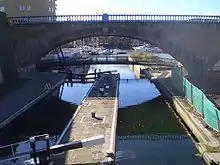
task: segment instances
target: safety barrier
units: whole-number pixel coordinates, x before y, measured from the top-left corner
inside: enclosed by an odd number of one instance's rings
[[[158,23],[177,22],[198,23],[220,23],[220,17],[212,15],[213,16],[207,15],[144,15],[138,14],[134,15],[130,14],[104,14],[102,15],[65,15],[45,16],[34,16],[14,17],[9,17],[10,22],[15,24],[19,24],[40,23],[63,23],[67,22],[80,23],[87,22],[91,23],[102,22],[149,22]]]
[[[219,116],[220,118],[220,112],[216,106],[209,100],[203,92],[187,80],[184,76],[182,67],[177,67],[179,68],[173,68],[172,71],[172,77],[171,75],[172,82],[175,88],[184,93],[185,98],[194,106],[196,111],[201,114],[202,117],[205,123],[213,129],[217,131],[218,132],[220,132],[220,121]]]
[[[82,65],[101,64],[128,64],[147,65],[154,65],[163,66],[174,67],[178,65],[178,63],[175,59],[165,58],[152,57],[146,58],[135,57],[129,58],[129,56],[106,56],[102,55],[104,56],[98,56],[90,57],[92,56],[84,57],[70,58],[66,60],[65,61],[65,66],[72,65]],[[60,63],[58,59],[48,59],[46,60],[41,60],[39,66],[45,66],[45,65],[49,66],[53,66],[57,67],[61,64]]]

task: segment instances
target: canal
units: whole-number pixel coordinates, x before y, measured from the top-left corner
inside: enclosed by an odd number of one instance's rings
[[[94,65],[90,67],[89,72],[93,72],[96,69],[101,69],[102,71],[111,70],[118,70],[121,77],[119,92],[119,108],[117,132],[116,151],[116,164],[121,165],[132,165],[136,164],[141,165],[171,165],[176,164],[183,165],[187,164],[198,165],[205,164],[201,158],[197,155],[197,151],[194,144],[183,125],[179,121],[173,112],[169,107],[154,85],[146,79],[136,79],[134,73],[125,65]],[[58,135],[61,133],[68,121],[74,113],[76,108],[92,84],[73,84],[73,86],[69,86],[65,83],[63,93],[60,101],[53,98],[43,100],[38,104],[29,110],[23,115],[12,123],[4,130],[0,132],[1,141],[0,143],[5,144],[23,140],[30,136],[37,134],[49,133],[51,135]]]

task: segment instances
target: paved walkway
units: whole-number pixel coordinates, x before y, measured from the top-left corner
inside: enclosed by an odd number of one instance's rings
[[[95,136],[101,135],[105,135],[105,142],[104,144],[91,147],[87,148],[83,148],[75,150],[70,150],[66,152],[61,156],[54,158],[53,162],[58,165],[69,164],[89,164],[93,165],[95,164],[99,164],[106,159],[105,153],[108,149],[112,150],[115,154],[115,136],[116,132],[118,103],[117,97],[118,89],[118,83],[117,78],[120,76],[117,74],[106,74],[98,81],[91,87],[91,90],[88,95],[84,102],[88,104],[78,106],[76,113],[76,117],[71,120],[73,120],[70,124],[68,128],[61,139],[60,138],[60,143],[64,143],[83,139]],[[99,93],[99,88],[104,86],[105,83],[108,87],[105,88],[104,96]],[[96,110],[96,115],[99,119],[91,117],[91,110]]]
[[[25,77],[29,79],[20,89],[19,89],[10,94],[3,99],[0,103],[0,129],[4,127],[8,124],[19,115],[36,103],[44,97],[48,92],[47,88],[46,90],[45,88],[45,84],[50,83],[52,88],[56,88],[63,83],[65,79],[65,75],[61,74],[47,73],[35,73],[37,74],[32,74]]]

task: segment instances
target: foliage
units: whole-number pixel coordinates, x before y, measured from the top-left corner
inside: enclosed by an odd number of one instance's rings
[[[145,60],[158,58],[155,56],[152,55],[154,54],[147,52],[133,52],[131,55],[132,59],[141,60]]]

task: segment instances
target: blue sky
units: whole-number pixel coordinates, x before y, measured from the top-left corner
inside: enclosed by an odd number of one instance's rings
[[[105,13],[112,14],[187,14],[191,15],[193,14],[198,15],[196,14],[203,15],[220,15],[220,0],[57,0],[57,15],[63,15],[86,14],[101,14]]]

